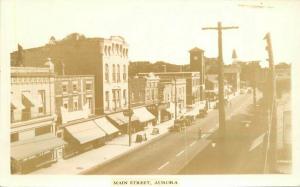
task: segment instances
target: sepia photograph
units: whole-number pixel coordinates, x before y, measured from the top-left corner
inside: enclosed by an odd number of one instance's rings
[[[174,0],[155,1],[135,0],[83,0],[0,0],[1,38],[1,139],[0,186],[56,186],[69,184],[78,185],[119,186],[194,186],[198,182],[207,184],[230,185],[282,186],[299,185],[299,161],[295,155],[299,150],[297,113],[299,68],[300,0],[222,0],[218,1]]]

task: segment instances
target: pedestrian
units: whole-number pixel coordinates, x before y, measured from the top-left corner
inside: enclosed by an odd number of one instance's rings
[[[146,142],[147,138],[146,133],[144,133],[144,139]]]

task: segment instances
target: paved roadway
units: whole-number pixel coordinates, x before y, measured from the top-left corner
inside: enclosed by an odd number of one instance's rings
[[[90,174],[117,175],[138,175],[161,174],[176,174],[181,170],[201,151],[209,144],[211,143],[211,140],[207,137],[217,129],[218,121],[218,110],[212,110],[205,118],[197,120],[183,132],[172,132],[159,139],[120,158],[99,167],[89,173]],[[246,107],[250,105],[252,101],[252,94],[244,94],[236,97],[231,101],[231,105],[226,108],[227,118],[246,109]],[[201,126],[204,138],[198,140],[198,131]]]

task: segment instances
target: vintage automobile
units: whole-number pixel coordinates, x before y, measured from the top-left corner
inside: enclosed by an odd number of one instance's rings
[[[197,117],[200,118],[204,118],[207,114],[207,110],[205,109],[200,109],[198,114]]]
[[[170,131],[173,132],[178,132],[183,131],[186,127],[186,120],[182,119],[177,119],[174,121],[174,125],[169,128]]]

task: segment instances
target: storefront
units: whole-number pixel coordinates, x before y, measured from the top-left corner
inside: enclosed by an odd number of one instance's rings
[[[56,162],[59,156],[58,153],[63,149],[66,142],[52,134],[41,135],[27,140],[19,141],[11,144],[11,173],[19,173],[23,174],[28,173],[37,169],[41,167],[49,166],[53,163]]]
[[[110,140],[118,135],[119,131],[119,129],[114,126],[110,121],[108,121],[106,117],[102,117],[100,118],[94,119],[95,122],[98,126],[102,130],[106,133],[106,140]]]
[[[151,127],[155,125],[156,117],[144,107],[139,107],[141,108],[135,108],[133,109],[134,115],[138,117],[139,123],[143,129],[144,128]]]
[[[107,116],[110,122],[118,128],[122,134],[127,134],[128,132],[128,125],[129,117],[124,115],[124,113],[122,112],[117,112],[119,113],[114,113]],[[139,125],[138,119],[134,114],[131,118],[131,130],[133,133],[139,131],[141,129]]]
[[[106,135],[104,131],[100,129],[96,123],[92,120],[88,120],[90,121],[81,122],[76,124],[70,125],[65,127],[64,138],[68,143],[68,145],[65,150],[65,154],[64,157],[66,158],[89,150],[104,145]]]
[[[157,120],[158,118],[158,123],[160,123],[170,120],[172,118],[172,114],[168,111],[167,111],[169,103],[161,103],[160,105],[159,103],[158,109],[158,113]]]

